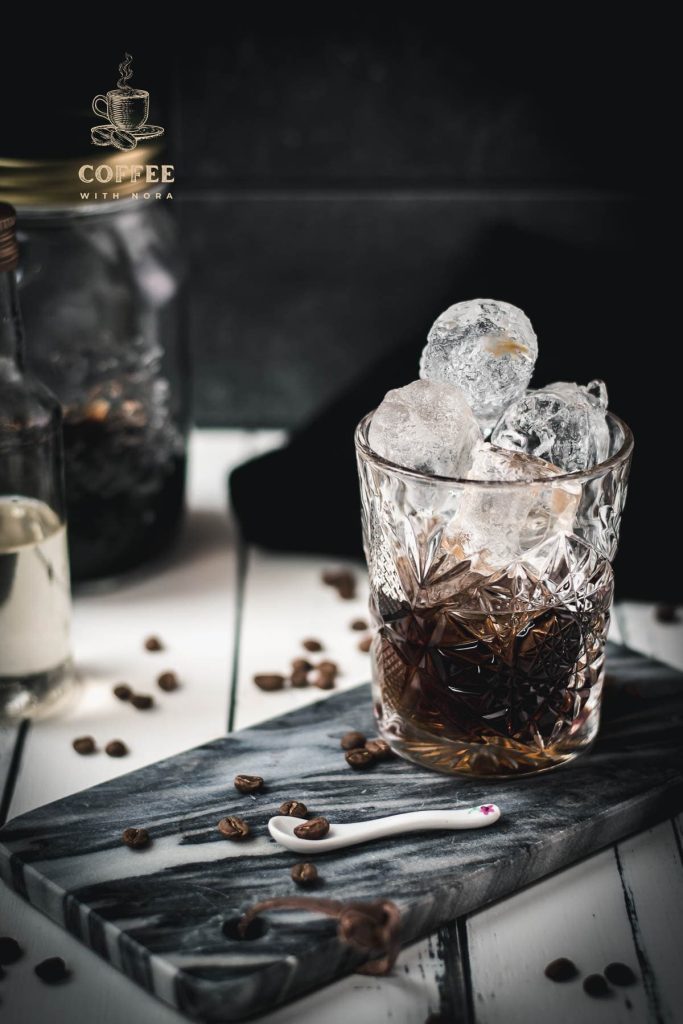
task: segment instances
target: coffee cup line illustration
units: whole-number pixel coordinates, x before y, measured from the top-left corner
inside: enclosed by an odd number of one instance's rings
[[[92,101],[92,111],[105,120],[105,124],[96,126],[91,129],[91,142],[97,146],[112,146],[120,150],[128,151],[136,148],[140,140],[146,141],[164,135],[164,129],[160,126],[148,124],[149,110],[149,91],[135,88],[128,84],[133,75],[132,66],[132,56],[126,53],[119,67],[119,77],[116,87],[105,94],[97,94]]]

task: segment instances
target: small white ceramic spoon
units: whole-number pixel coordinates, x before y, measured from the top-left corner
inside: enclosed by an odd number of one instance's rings
[[[271,818],[268,823],[269,832],[276,842],[292,851],[309,854],[328,852],[372,840],[416,831],[472,829],[486,827],[498,821],[501,815],[500,809],[494,804],[485,804],[474,807],[457,810],[433,810],[409,812],[367,821],[343,824],[331,824],[327,836],[317,840],[301,838],[294,835],[294,829],[305,823],[306,819],[285,815],[278,815]]]

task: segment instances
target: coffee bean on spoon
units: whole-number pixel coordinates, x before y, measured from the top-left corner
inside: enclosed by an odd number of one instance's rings
[[[296,884],[303,887],[311,885],[318,881],[319,876],[316,866],[310,863],[298,863],[293,866],[291,870],[291,878]]]
[[[289,800],[282,803],[279,809],[280,815],[285,815],[302,818],[306,816],[308,812],[306,806],[302,802],[295,800]]]
[[[122,839],[125,845],[133,849],[140,849],[149,845],[151,838],[147,829],[141,828],[129,827],[124,830],[122,834]]]
[[[346,762],[353,768],[359,770],[363,770],[372,766],[375,761],[373,754],[366,748],[351,749],[346,753],[345,758]]]
[[[232,841],[239,841],[247,838],[250,834],[250,827],[247,822],[235,816],[227,816],[219,821],[217,826],[220,833],[226,838]]]
[[[78,754],[87,755],[94,753],[96,750],[96,746],[94,738],[90,736],[83,736],[73,740],[72,744],[73,748]]]
[[[318,840],[324,838],[329,831],[330,826],[328,821],[323,817],[316,817],[298,826],[294,830],[294,835],[300,838],[312,840]]]
[[[253,775],[239,774],[234,777],[234,786],[239,792],[246,793],[256,792],[262,789],[264,784],[264,778]]]

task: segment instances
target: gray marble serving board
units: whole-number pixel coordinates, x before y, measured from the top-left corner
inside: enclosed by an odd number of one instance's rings
[[[441,776],[395,758],[361,774],[346,767],[338,738],[350,728],[372,732],[369,690],[363,686],[218,740],[27,813],[11,821],[0,833],[0,872],[6,883],[141,985],[189,1015],[208,1021],[231,1021],[262,1012],[354,970],[363,958],[337,940],[334,920],[301,911],[269,912],[264,935],[249,942],[229,938],[230,925],[252,901],[296,892],[288,873],[297,856],[281,849],[269,838],[265,824],[285,798],[302,799],[310,809],[341,822],[412,809],[464,806],[495,800],[505,812],[499,824],[484,831],[414,834],[319,856],[316,861],[323,880],[315,894],[338,899],[392,899],[401,909],[403,942],[408,942],[447,921],[505,895],[683,807],[683,674],[614,645],[610,651],[605,709],[600,737],[592,753],[557,772],[516,782],[486,782]],[[229,812],[242,816],[251,823],[255,838],[241,844],[223,840],[215,823]],[[133,851],[120,844],[121,831],[129,825],[146,826],[155,839],[149,850]],[[258,773],[267,779],[267,790],[255,796],[237,794],[231,783],[236,772]]]

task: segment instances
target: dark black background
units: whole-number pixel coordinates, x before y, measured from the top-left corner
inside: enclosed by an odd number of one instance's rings
[[[134,54],[134,84],[151,91],[151,120],[166,127],[166,159],[176,165],[175,208],[190,272],[189,303],[197,417],[203,425],[302,426],[346,391],[350,398],[317,424],[313,443],[300,449],[314,464],[300,475],[299,501],[313,514],[330,517],[330,534],[344,533],[343,523],[357,499],[351,483],[351,428],[359,405],[377,402],[387,387],[416,377],[419,351],[433,318],[450,303],[476,294],[506,299],[526,309],[537,331],[541,350],[534,381],[606,379],[613,409],[630,423],[636,436],[636,452],[618,567],[620,596],[679,597],[676,502],[678,462],[674,419],[678,406],[678,286],[671,269],[677,244],[671,138],[676,129],[667,41],[672,29],[652,18],[598,22],[595,15],[564,7],[524,23],[486,11],[479,19],[425,9],[423,21],[278,16],[230,12],[227,33],[207,22],[161,36],[136,25],[110,28],[66,49],[54,41],[17,49],[15,64],[3,60],[3,95],[13,95],[3,114],[2,152],[15,156],[90,155],[91,96],[113,87],[124,49]],[[277,465],[242,478],[277,505]],[[382,358],[381,377],[355,383]]]

